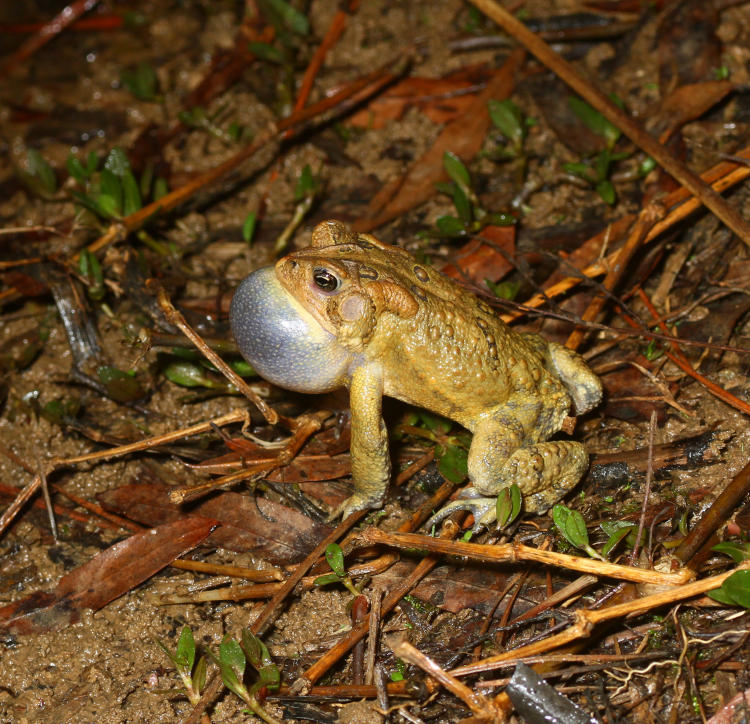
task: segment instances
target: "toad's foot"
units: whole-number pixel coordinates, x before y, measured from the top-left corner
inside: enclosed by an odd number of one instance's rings
[[[481,493],[470,487],[461,492],[459,499],[446,505],[426,522],[428,529],[443,520],[455,511],[464,510],[471,512],[474,518],[473,533],[477,533],[481,528],[490,526],[496,519],[496,497],[480,497]]]
[[[367,510],[378,509],[382,507],[384,502],[384,496],[379,496],[367,497],[355,493],[340,504],[327,518],[327,522],[332,523],[340,517],[343,521],[350,515],[362,510]]]

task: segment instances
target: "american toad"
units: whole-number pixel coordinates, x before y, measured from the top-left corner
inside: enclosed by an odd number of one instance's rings
[[[596,407],[601,397],[601,383],[577,354],[535,334],[519,333],[501,322],[485,302],[400,248],[388,245],[369,235],[356,233],[340,222],[327,221],[314,228],[311,247],[288,254],[273,267],[262,268],[245,279],[235,293],[230,312],[231,326],[241,352],[263,377],[285,388],[315,394],[345,386],[349,388],[352,419],[351,455],[354,493],[338,511],[346,515],[357,510],[381,507],[391,474],[387,434],[380,410],[384,394],[455,420],[474,434],[468,458],[470,500],[460,500],[443,509],[440,518],[459,507],[473,510],[478,526],[494,521],[495,497],[501,489],[515,482],[521,487],[526,511],[544,512],[580,481],[589,460],[581,442],[547,440],[560,429],[571,407],[578,415]]]

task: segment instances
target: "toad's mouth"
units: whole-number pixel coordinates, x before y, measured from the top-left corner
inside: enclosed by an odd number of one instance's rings
[[[245,358],[262,377],[284,388],[307,393],[326,392],[345,385],[351,354],[338,344],[334,336],[320,325],[280,283],[272,265],[253,272],[238,287],[231,303],[230,320],[232,331],[240,351]]]

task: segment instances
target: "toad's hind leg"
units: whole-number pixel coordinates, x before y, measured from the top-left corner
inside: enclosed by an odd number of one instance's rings
[[[445,506],[430,522],[434,523],[458,509],[470,510],[475,517],[475,530],[495,521],[495,498],[502,489],[516,483],[522,492],[525,511],[538,513],[545,511],[553,505],[578,483],[587,468],[588,456],[582,444],[574,441],[529,442],[523,431],[526,426],[517,418],[497,415],[483,420],[475,429],[468,460],[468,473],[473,486],[465,492],[465,498]]]
[[[506,462],[500,471],[498,492],[503,487],[516,483],[522,492],[525,510],[538,513],[546,511],[576,485],[585,473],[588,463],[588,456],[584,447],[581,443],[573,441],[549,441],[536,444],[516,450]]]

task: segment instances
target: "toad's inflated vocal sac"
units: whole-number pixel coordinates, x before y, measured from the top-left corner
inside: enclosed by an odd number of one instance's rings
[[[589,460],[582,444],[574,441],[548,441],[561,427],[571,407],[579,415],[599,404],[602,384],[577,354],[534,334],[518,333],[497,318],[488,304],[437,271],[418,262],[410,253],[365,234],[357,234],[340,222],[327,221],[314,228],[311,247],[293,253],[247,277],[235,292],[230,313],[232,330],[242,354],[264,378],[287,389],[317,394],[345,386],[349,388],[352,419],[351,454],[354,492],[338,511],[346,516],[354,511],[382,506],[391,473],[387,434],[380,410],[385,394],[457,421],[474,434],[467,462],[471,484],[466,497],[442,509],[440,518],[459,507],[473,511],[478,527],[494,521],[496,496],[503,487],[519,484],[527,511],[543,512],[580,481]]]

